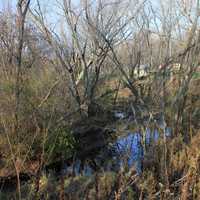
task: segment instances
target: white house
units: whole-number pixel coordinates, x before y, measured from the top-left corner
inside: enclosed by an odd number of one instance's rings
[[[150,65],[146,64],[142,64],[138,66],[134,69],[134,73],[135,77],[139,78],[146,77],[148,74]]]

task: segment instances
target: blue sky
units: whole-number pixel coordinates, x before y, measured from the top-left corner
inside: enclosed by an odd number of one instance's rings
[[[43,8],[48,9],[46,10],[50,12],[54,12],[58,11],[59,12],[58,8],[57,10],[57,5],[60,4],[58,3],[63,1],[61,0],[39,0],[40,3]],[[15,9],[16,7],[17,0],[0,0],[0,10],[4,9],[9,6],[10,7],[12,7],[12,9]],[[36,4],[36,0],[31,0],[31,7],[34,7]],[[73,5],[74,4],[77,4],[81,1],[79,0],[72,0]]]
[[[60,24],[62,23],[60,19],[60,15],[62,12],[59,8],[59,3],[60,3],[64,0],[39,0],[39,1],[41,5],[42,12],[45,13],[48,24],[50,26],[59,32],[61,27]],[[0,12],[2,9],[6,9],[7,6],[12,7],[13,11],[14,10],[16,9],[16,5],[18,0],[0,0]],[[31,7],[33,10],[35,6],[36,8],[36,4],[37,0],[31,0]],[[73,5],[77,5],[79,4],[81,0],[71,0],[71,1]],[[150,1],[154,4],[154,8],[158,5],[158,3],[157,5],[158,0],[148,0]],[[105,0],[105,2],[108,2],[112,0],[110,0]],[[127,0],[123,0],[125,1]]]
[[[55,27],[56,29],[55,24],[58,28],[59,25],[61,10],[60,10],[58,5],[63,1],[61,0],[39,0],[40,4],[41,4],[41,8],[44,14],[45,12],[49,23],[51,23],[53,27]],[[7,8],[14,10],[16,9],[17,0],[0,0],[0,11],[5,10],[7,10]],[[36,0],[31,0],[31,5],[30,5],[33,10],[35,6],[36,8]],[[80,1],[81,0],[71,0],[72,4],[77,5]]]

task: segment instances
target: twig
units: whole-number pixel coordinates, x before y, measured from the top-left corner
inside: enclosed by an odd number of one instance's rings
[[[49,90],[48,92],[41,102],[38,107],[39,108],[46,102],[51,95],[54,89],[58,84],[60,81],[61,80],[57,80]]]

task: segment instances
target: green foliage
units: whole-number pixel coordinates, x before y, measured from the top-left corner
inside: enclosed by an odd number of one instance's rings
[[[200,72],[194,72],[193,75],[194,80],[195,79],[199,79],[200,77]]]
[[[63,128],[58,128],[54,130],[51,130],[49,134],[50,134],[45,146],[45,148],[48,156],[50,154],[53,158],[57,156],[65,156],[65,158],[69,158],[73,153],[75,150],[76,143],[74,138],[70,131],[67,127],[61,127]]]

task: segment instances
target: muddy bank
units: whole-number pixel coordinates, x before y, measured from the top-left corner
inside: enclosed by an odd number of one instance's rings
[[[128,165],[129,169],[134,166],[138,174],[142,173],[144,157],[143,148],[144,148],[143,137],[143,132],[137,132],[128,129],[129,125],[135,124],[135,122],[142,124],[150,118],[149,114],[144,112],[141,115],[141,111],[136,105],[136,109],[137,118],[134,117],[132,112],[127,104],[127,107],[117,105],[112,111],[106,112],[99,111],[98,113],[90,111],[90,117],[82,118],[73,123],[71,127],[73,135],[76,141],[75,150],[73,156],[64,159],[64,165],[59,156],[58,157],[42,167],[42,172],[47,173],[54,173],[58,179],[62,171],[68,176],[75,176],[79,174],[90,175],[100,170],[109,171],[118,171],[122,167]],[[39,160],[35,159],[21,164],[20,178],[23,183],[37,176],[37,173],[40,168]],[[16,174],[14,168],[9,168],[5,167],[0,170],[0,183],[2,188],[11,188],[16,186]],[[154,142],[159,138],[159,134],[157,130],[151,131],[147,127],[145,135],[147,144]],[[126,128],[122,130],[123,134],[118,132],[118,124],[125,124]],[[155,120],[160,118],[161,114],[156,112],[153,117]]]

